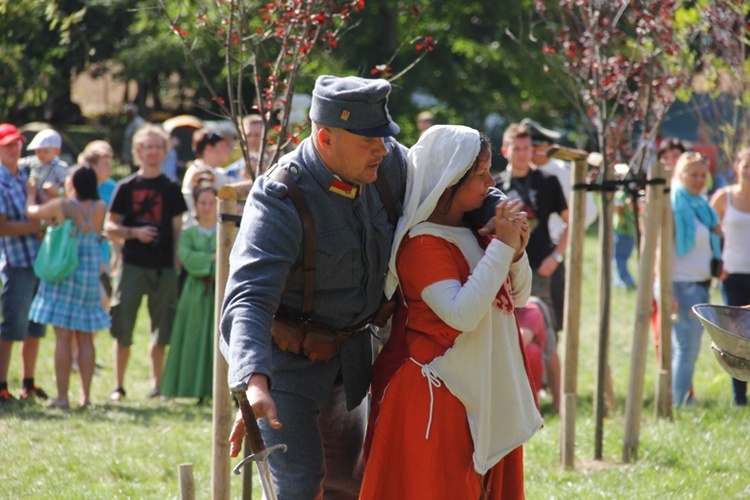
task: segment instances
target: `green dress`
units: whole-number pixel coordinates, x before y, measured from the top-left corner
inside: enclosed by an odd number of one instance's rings
[[[189,397],[208,398],[212,396],[213,379],[215,268],[214,257],[216,249],[216,230],[210,232],[198,226],[194,226],[183,231],[179,239],[178,254],[184,269],[188,274],[178,303],[167,361],[160,387],[161,394],[168,397]]]

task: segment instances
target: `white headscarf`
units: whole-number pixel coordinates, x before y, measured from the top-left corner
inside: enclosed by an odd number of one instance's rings
[[[480,151],[480,135],[478,131],[465,126],[453,125],[437,125],[429,128],[421,135],[417,143],[409,150],[404,209],[395,231],[385,289],[386,296],[390,298],[398,287],[398,278],[396,270],[396,258],[400,244],[410,229],[430,216],[436,207],[440,197],[447,188],[456,184],[474,163]]]

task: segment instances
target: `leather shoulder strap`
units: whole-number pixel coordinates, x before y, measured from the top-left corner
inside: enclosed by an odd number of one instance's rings
[[[314,221],[309,207],[302,192],[297,185],[293,177],[283,168],[276,166],[267,175],[272,179],[283,184],[287,187],[287,193],[299,214],[302,222],[303,230],[303,256],[302,271],[304,272],[303,295],[301,314],[304,319],[312,314],[314,277],[317,248],[317,241]],[[288,282],[282,294],[286,294],[290,286],[299,274],[300,270],[297,268]]]
[[[395,226],[398,220],[398,216],[395,203],[389,186],[385,176],[379,173],[375,181],[375,186],[385,207],[388,217],[390,223]]]

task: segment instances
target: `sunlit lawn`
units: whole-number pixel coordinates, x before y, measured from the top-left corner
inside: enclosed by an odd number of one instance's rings
[[[657,420],[653,415],[655,359],[653,345],[649,342],[644,405],[637,462],[625,465],[621,462],[625,399],[629,377],[635,292],[614,291],[610,361],[619,405],[613,415],[604,422],[604,461],[594,461],[594,421],[592,407],[596,352],[597,299],[596,237],[589,235],[586,244],[579,379],[578,418],[576,422],[576,470],[566,471],[559,466],[558,417],[550,412],[550,399],[541,400],[546,419],[545,426],[525,448],[528,499],[630,498],[721,499],[750,498],[750,409],[732,407],[730,381],[713,358],[705,336],[694,385],[701,406],[676,412],[674,421]],[[127,399],[117,405],[106,402],[113,385],[112,341],[106,331],[98,335],[96,342],[98,360],[106,366],[93,381],[93,407],[86,410],[77,409],[78,378],[75,374],[71,381],[72,411],[49,410],[39,401],[0,406],[0,498],[155,498],[179,498],[178,464],[193,463],[197,498],[210,498],[212,427],[210,406],[196,407],[194,399],[165,402],[146,399],[148,387],[147,318],[144,309],[139,319],[131,362],[126,379]],[[53,363],[54,333],[50,330],[40,352],[37,382],[51,393],[55,392]],[[9,384],[14,394],[20,386],[20,351],[14,348]],[[231,477],[232,498],[240,498],[241,479]],[[630,270],[638,270],[634,260]],[[714,302],[721,301],[715,291]]]

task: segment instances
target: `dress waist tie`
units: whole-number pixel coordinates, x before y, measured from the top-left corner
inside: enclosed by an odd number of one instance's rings
[[[433,367],[428,364],[421,364],[413,358],[408,358],[417,365],[421,367],[421,373],[423,377],[427,378],[430,397],[430,405],[429,418],[425,435],[425,439],[429,439],[429,436],[433,413],[434,398],[433,391],[433,387],[441,387],[442,383]]]

